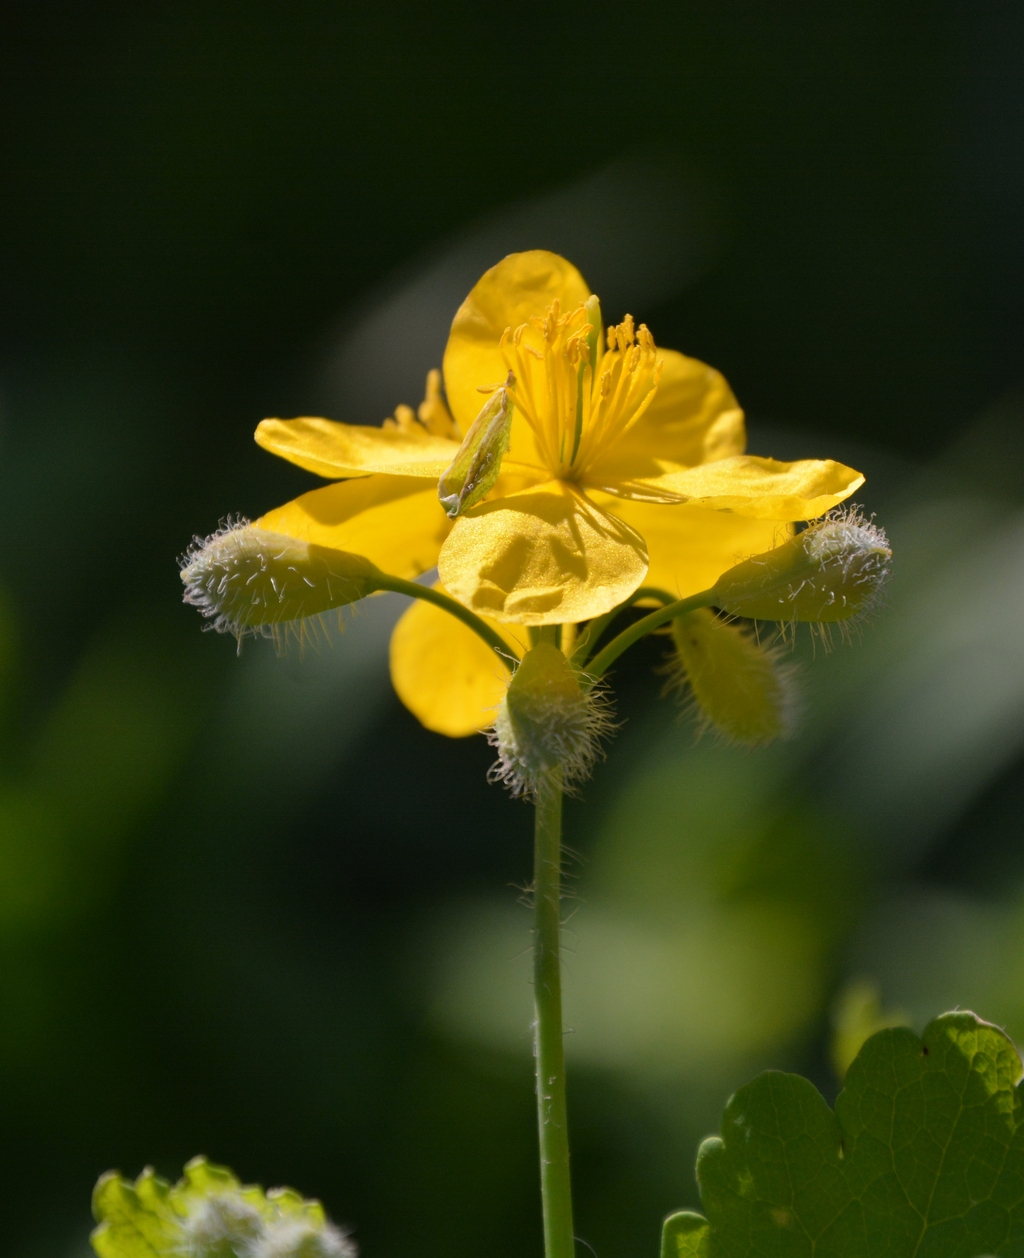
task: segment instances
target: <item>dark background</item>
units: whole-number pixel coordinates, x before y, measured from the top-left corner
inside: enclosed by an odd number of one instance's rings
[[[0,1169],[8,1254],[84,1256],[91,1184],[109,1166],[171,1174],[199,1151],[265,1183],[291,1182],[353,1226],[365,1256],[539,1253],[522,886],[529,876],[529,811],[483,781],[491,755],[481,739],[452,743],[421,730],[389,691],[385,647],[398,600],[376,599],[329,650],[307,660],[207,637],[179,594],[174,557],[231,511],[255,516],[311,486],[311,478],[255,449],[250,434],[262,416],[313,413],[372,423],[415,392],[441,353],[450,316],[477,274],[513,247],[555,247],[578,261],[613,318],[629,307],[659,340],[722,368],[748,411],[755,453],[843,457],[869,473],[863,501],[890,526],[898,559],[889,608],[849,647],[796,651],[806,673],[805,732],[786,747],[748,755],[701,742],[660,691],[661,644],[647,642],[616,676],[623,732],[569,820],[577,904],[568,969],[578,1230],[600,1256],[654,1254],[661,1214],[696,1200],[692,1155],[732,1089],[764,1065],[803,1069],[833,1096],[832,1044],[866,991],[917,1026],[946,1007],[969,1004],[1024,1038],[1024,711],[1021,334],[1024,293],[1024,17],[1013,3],[546,4],[35,2],[0,10],[0,522]]]

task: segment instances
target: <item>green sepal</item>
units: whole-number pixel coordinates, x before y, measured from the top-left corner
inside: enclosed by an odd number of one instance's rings
[[[506,382],[487,400],[471,426],[453,460],[438,482],[438,498],[447,515],[453,519],[482,500],[494,485],[500,472],[503,458],[509,447],[514,401],[515,376],[509,372]]]
[[[969,1013],[952,1013],[932,1021],[920,1038],[907,1028],[884,1029],[867,1041],[852,1065],[834,1113],[811,1083],[796,1075],[767,1071],[734,1095],[726,1107],[721,1136],[704,1141],[697,1159],[697,1178],[707,1219],[707,1233],[699,1228],[700,1216],[673,1215],[667,1225],[662,1258],[696,1255],[723,1258],[889,1258],[1024,1258],[1024,1108],[1020,1086],[1022,1067],[1016,1048],[1002,1031]]]

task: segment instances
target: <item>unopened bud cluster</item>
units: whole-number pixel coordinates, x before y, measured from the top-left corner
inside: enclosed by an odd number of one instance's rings
[[[377,590],[379,571],[365,558],[260,529],[242,521],[230,523],[206,539],[197,539],[182,561],[181,579],[185,585],[184,602],[197,607],[215,631],[233,634],[239,641],[247,634],[273,636],[282,624],[301,621],[352,603]]]
[[[511,680],[488,739],[500,755],[488,777],[509,787],[513,794],[533,797],[546,777],[557,771],[563,788],[571,789],[588,776],[595,760],[600,754],[600,739],[614,729],[605,696],[580,686],[580,677],[560,650],[544,642],[528,651]]]
[[[826,623],[843,621],[868,614],[874,607],[891,570],[891,549],[884,531],[860,513],[856,507],[832,512],[775,549],[752,557],[722,574],[714,588],[714,604],[730,614],[752,619]]]

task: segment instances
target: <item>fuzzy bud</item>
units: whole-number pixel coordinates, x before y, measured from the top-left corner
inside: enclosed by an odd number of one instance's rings
[[[216,1193],[193,1202],[182,1224],[182,1238],[180,1248],[184,1258],[235,1258],[256,1243],[263,1230],[263,1219],[259,1210],[239,1192]]]
[[[772,551],[752,557],[723,573],[714,587],[715,605],[728,613],[746,618],[780,621],[837,622],[870,613],[890,572],[892,553],[885,532],[853,508],[833,511]]]
[[[794,693],[791,669],[780,663],[777,651],[761,646],[750,631],[721,619],[707,609],[699,609],[676,618],[670,623],[674,649],[668,688],[688,691],[705,725],[715,729],[729,741],[747,746],[759,746],[788,735],[793,723]]]
[[[182,561],[181,579],[185,585],[184,602],[198,608],[215,631],[233,634],[239,641],[248,634],[273,636],[275,628],[353,603],[378,589],[379,570],[362,556],[320,546],[253,527],[246,522],[230,523],[206,539],[197,539]]]
[[[515,795],[533,796],[544,777],[554,770],[561,770],[563,787],[571,788],[587,777],[600,751],[600,738],[613,730],[605,695],[581,688],[579,676],[562,652],[552,645],[542,642],[527,652],[512,678],[488,739],[498,750],[500,757],[489,773],[490,780],[505,783]]]
[[[310,1219],[294,1217],[285,1217],[269,1221],[259,1238],[248,1249],[246,1258],[356,1258],[356,1247],[342,1231],[330,1223],[319,1223]]]

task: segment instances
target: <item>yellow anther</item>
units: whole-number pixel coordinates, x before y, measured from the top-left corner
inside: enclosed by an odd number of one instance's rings
[[[632,316],[627,314],[617,329],[620,350],[633,344],[634,338],[634,321]]]
[[[432,369],[427,376],[424,401],[420,404],[417,412],[420,423],[433,435],[459,439],[461,434],[451,415],[444,397],[442,377],[440,370]]]
[[[404,404],[399,404],[395,409],[393,418],[388,418],[383,421],[382,427],[390,430],[409,431],[417,427],[416,416],[412,408]]]
[[[590,359],[590,347],[585,334],[591,330],[589,324],[582,331],[572,336],[566,343],[565,352],[570,363],[574,366],[578,366],[580,362],[589,363]]]

